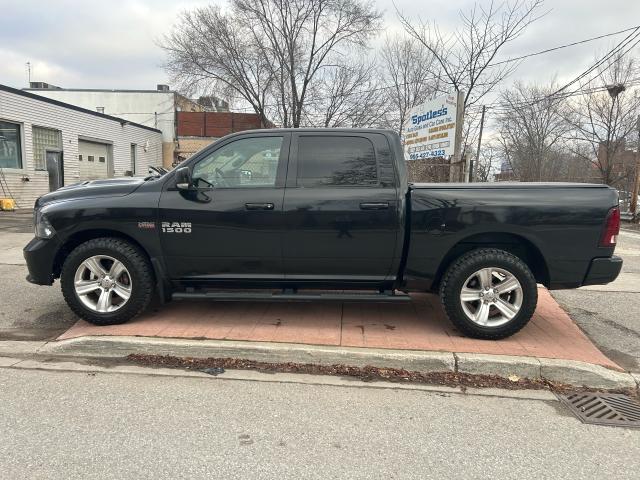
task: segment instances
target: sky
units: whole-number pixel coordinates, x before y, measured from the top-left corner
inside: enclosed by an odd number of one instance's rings
[[[164,53],[157,43],[174,23],[181,11],[212,3],[225,4],[224,0],[195,1],[187,0],[38,0],[0,0],[0,84],[21,88],[27,86],[27,61],[31,64],[31,79],[69,88],[154,89],[158,83],[169,83],[163,68]],[[523,36],[505,48],[498,60],[529,53],[635,26],[640,24],[640,0],[547,0],[543,8],[549,12],[529,28]],[[548,82],[555,77],[560,81],[571,79],[591,65],[596,54],[603,54],[624,36],[620,35],[528,59],[520,65],[507,81]],[[394,5],[410,18],[436,21],[444,33],[456,27],[460,10],[467,10],[473,5],[473,1],[439,0],[375,0],[376,7],[385,12],[385,30],[390,33],[401,29],[396,17]]]

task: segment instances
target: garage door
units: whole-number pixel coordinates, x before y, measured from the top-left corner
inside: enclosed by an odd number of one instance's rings
[[[106,178],[109,176],[108,161],[109,145],[95,142],[91,142],[80,140],[78,146],[79,154],[78,158],[79,162],[79,170],[80,180],[90,180]]]

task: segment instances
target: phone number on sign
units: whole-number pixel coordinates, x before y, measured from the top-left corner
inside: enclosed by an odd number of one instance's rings
[[[428,158],[435,157],[444,157],[445,155],[445,151],[443,150],[430,150],[432,151],[428,151],[416,153],[412,153],[409,155],[409,159],[412,160]]]

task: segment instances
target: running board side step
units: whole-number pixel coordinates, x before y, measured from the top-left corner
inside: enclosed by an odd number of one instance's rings
[[[361,293],[278,293],[270,292],[266,293],[246,292],[194,292],[175,292],[172,296],[173,299],[207,299],[225,301],[267,301],[271,302],[286,301],[302,301],[306,302],[319,301],[365,302],[411,302],[411,296],[404,294],[382,293],[377,294]]]

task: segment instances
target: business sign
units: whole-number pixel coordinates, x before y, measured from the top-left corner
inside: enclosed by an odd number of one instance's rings
[[[455,94],[435,98],[411,109],[404,127],[404,137],[405,159],[413,160],[437,157],[448,157],[454,154],[456,127],[457,98]]]

